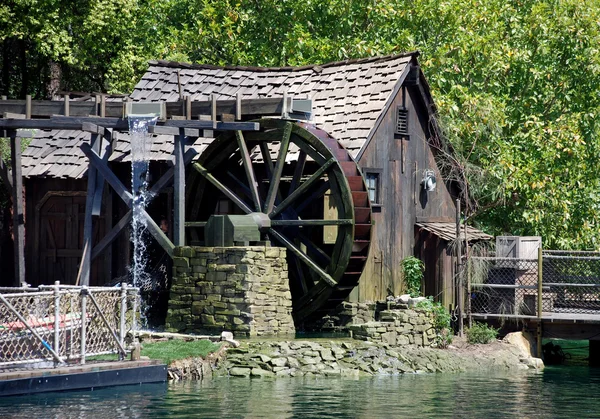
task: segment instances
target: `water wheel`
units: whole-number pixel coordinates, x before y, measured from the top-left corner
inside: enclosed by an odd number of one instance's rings
[[[206,221],[212,214],[254,214],[265,239],[288,249],[287,258],[295,321],[299,323],[315,318],[334,308],[345,299],[357,284],[368,255],[371,227],[371,210],[366,187],[358,167],[345,149],[332,137],[324,131],[310,124],[276,119],[259,120],[261,128],[259,132],[227,132],[216,138],[193,165],[187,180],[186,215],[187,221]],[[203,230],[191,228],[188,243],[203,243]]]

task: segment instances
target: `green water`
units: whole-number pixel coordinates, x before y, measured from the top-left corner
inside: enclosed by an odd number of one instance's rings
[[[218,378],[200,383],[196,382],[134,386],[87,391],[4,398],[0,399],[0,418],[164,418],[396,418],[600,418],[600,368],[570,367],[549,367],[543,373],[461,374],[431,374],[355,379],[329,378],[312,378],[260,380]]]

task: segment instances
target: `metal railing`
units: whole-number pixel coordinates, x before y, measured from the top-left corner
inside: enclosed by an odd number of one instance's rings
[[[515,318],[542,317],[547,318],[578,319],[597,315],[600,321],[600,252],[583,252],[542,250],[537,259],[526,259],[483,257],[470,257],[468,268],[469,282],[468,296],[471,316],[477,316]]]
[[[40,286],[36,288],[0,288],[0,367],[14,366],[26,364],[51,362],[56,366],[69,362],[85,363],[86,357],[119,352],[121,358],[125,357],[128,351],[128,339],[136,332],[140,305],[138,289],[123,284],[117,287],[81,287],[62,285],[57,282],[52,286]]]

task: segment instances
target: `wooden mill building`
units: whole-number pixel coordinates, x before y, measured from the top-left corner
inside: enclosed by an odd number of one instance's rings
[[[358,286],[349,297],[356,301],[377,300],[402,291],[401,259],[411,255],[421,256],[426,266],[426,293],[440,297],[449,304],[453,298],[454,259],[448,245],[451,240],[456,210],[451,185],[446,185],[436,163],[435,155],[442,140],[436,127],[435,108],[427,82],[418,62],[418,52],[299,67],[264,68],[250,67],[225,67],[158,61],[150,62],[148,69],[128,99],[143,102],[166,102],[168,109],[185,111],[186,104],[199,102],[213,104],[213,111],[223,103],[254,101],[255,107],[247,105],[244,119],[287,113],[285,98],[312,99],[311,122],[335,138],[356,163],[364,179],[370,202],[370,247]],[[82,234],[86,197],[87,158],[78,147],[91,136],[88,132],[65,130],[38,130],[23,155],[22,169],[26,194],[26,237],[27,281],[32,284],[75,281],[82,252]],[[102,284],[124,275],[129,256],[127,236],[123,236],[93,257],[91,284]],[[127,211],[108,187],[103,190],[99,222],[94,223],[94,240],[97,244]],[[155,135],[151,154],[151,177],[158,178],[173,165],[173,136]],[[108,163],[114,172],[125,182],[129,177],[130,146],[128,133],[115,132]],[[155,200],[148,211],[155,220],[166,217],[172,220],[172,189],[162,191],[164,199]],[[206,131],[190,145],[200,154],[214,141]],[[291,172],[303,153],[292,146],[284,159]],[[283,97],[284,109],[266,112],[260,102]],[[471,239],[488,239],[485,234],[472,230],[469,235]],[[260,158],[252,154],[252,162],[261,162]]]

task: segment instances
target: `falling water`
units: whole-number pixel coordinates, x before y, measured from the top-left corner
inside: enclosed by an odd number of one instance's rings
[[[152,279],[147,269],[148,260],[147,255],[147,246],[149,242],[146,219],[142,214],[151,198],[148,189],[148,172],[150,154],[152,143],[152,137],[148,132],[148,127],[153,125],[157,122],[157,117],[137,116],[132,116],[128,118],[131,146],[132,174],[132,188],[133,202],[132,209],[133,215],[131,240],[133,244],[133,258],[130,270],[134,286],[147,290],[152,285]]]

